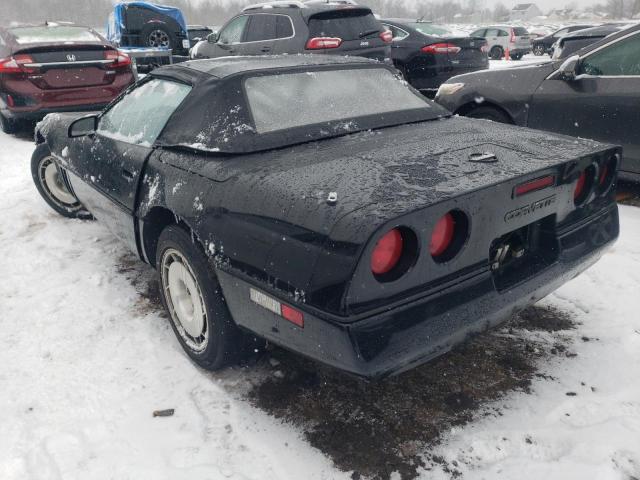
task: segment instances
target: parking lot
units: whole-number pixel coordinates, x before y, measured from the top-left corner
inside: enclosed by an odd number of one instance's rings
[[[3,300],[0,388],[1,396],[0,476],[4,479],[45,478],[221,478],[254,479],[283,478],[450,478],[463,474],[465,478],[580,478],[591,477],[631,479],[639,476],[640,428],[640,330],[637,293],[640,286],[640,210],[634,206],[638,196],[628,187],[621,210],[622,237],[599,264],[499,330],[482,335],[434,362],[384,382],[370,384],[310,363],[279,349],[271,349],[248,364],[210,375],[192,365],[177,342],[159,303],[155,273],[135,259],[99,222],[67,220],[52,213],[37,195],[27,167],[33,147],[28,134],[13,137],[2,134],[0,190],[3,194],[0,246],[5,256],[0,295]],[[176,409],[172,417],[152,417],[155,410]]]

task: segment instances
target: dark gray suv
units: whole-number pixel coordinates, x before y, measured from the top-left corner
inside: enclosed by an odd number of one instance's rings
[[[360,56],[389,62],[392,36],[374,16],[370,8],[358,5],[349,0],[322,2],[313,0],[305,3],[295,1],[287,2],[271,2],[247,6],[241,13],[230,20],[216,33],[210,35],[191,50],[191,58],[213,58],[229,56],[310,53],[317,53]]]

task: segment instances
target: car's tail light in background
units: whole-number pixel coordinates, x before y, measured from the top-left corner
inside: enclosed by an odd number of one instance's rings
[[[618,164],[618,155],[613,155],[607,160],[601,164],[598,175],[597,191],[601,195],[608,193],[615,182],[616,175]]]
[[[388,273],[399,263],[403,250],[403,238],[399,229],[395,228],[385,234],[377,243],[371,256],[371,269],[374,275],[383,275]]]
[[[438,44],[427,45],[420,50],[425,53],[436,54],[456,54],[460,52],[461,48],[455,45],[448,43],[436,43]]]
[[[393,40],[393,35],[391,31],[390,30],[386,30],[380,33],[380,38],[386,43],[391,43]]]
[[[574,202],[576,206],[581,206],[587,201],[593,189],[596,175],[596,170],[593,164],[591,165],[581,172],[574,186]]]
[[[295,308],[280,302],[274,298],[260,291],[250,287],[250,300],[264,308],[287,320],[301,328],[304,328],[304,314]]]
[[[539,178],[517,185],[514,190],[514,197],[518,197],[553,186],[555,182],[555,178],[552,174],[548,176]]]
[[[124,68],[130,66],[132,62],[131,58],[126,54],[120,51],[116,50],[105,50],[104,55],[105,59],[113,61],[110,65],[111,68]]]
[[[318,37],[309,39],[306,45],[306,49],[310,50],[325,49],[331,49],[340,47],[342,43],[342,39],[335,37]]]
[[[32,57],[28,55],[24,54],[19,54],[12,57],[0,59],[0,74],[17,74],[32,73],[35,69],[26,67],[26,65],[34,63]]]
[[[432,257],[436,262],[441,263],[451,260],[462,250],[468,236],[469,230],[469,221],[467,215],[463,212],[459,210],[452,210],[441,217],[434,226],[432,232],[429,245],[429,250]]]
[[[516,42],[516,36],[515,31],[512,27],[510,30],[510,42],[511,44],[515,44]]]

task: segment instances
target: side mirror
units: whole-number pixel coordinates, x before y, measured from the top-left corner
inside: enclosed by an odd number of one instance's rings
[[[219,33],[217,32],[213,32],[207,36],[207,42],[211,44],[215,44],[218,42],[219,38]]]
[[[86,136],[94,134],[96,132],[98,123],[98,116],[99,115],[95,114],[82,117],[78,119],[71,123],[68,129],[68,138],[74,138]]]
[[[563,63],[559,69],[559,75],[562,80],[569,81],[576,81],[578,73],[578,68],[580,64],[580,56],[576,55],[570,57]]]

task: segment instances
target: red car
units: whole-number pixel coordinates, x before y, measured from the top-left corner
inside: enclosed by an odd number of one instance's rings
[[[76,25],[49,22],[45,24],[0,28],[0,126],[5,133],[15,132],[22,120],[37,120],[52,112],[95,110],[101,109],[135,81],[130,58],[113,47],[106,39],[90,28]]]

